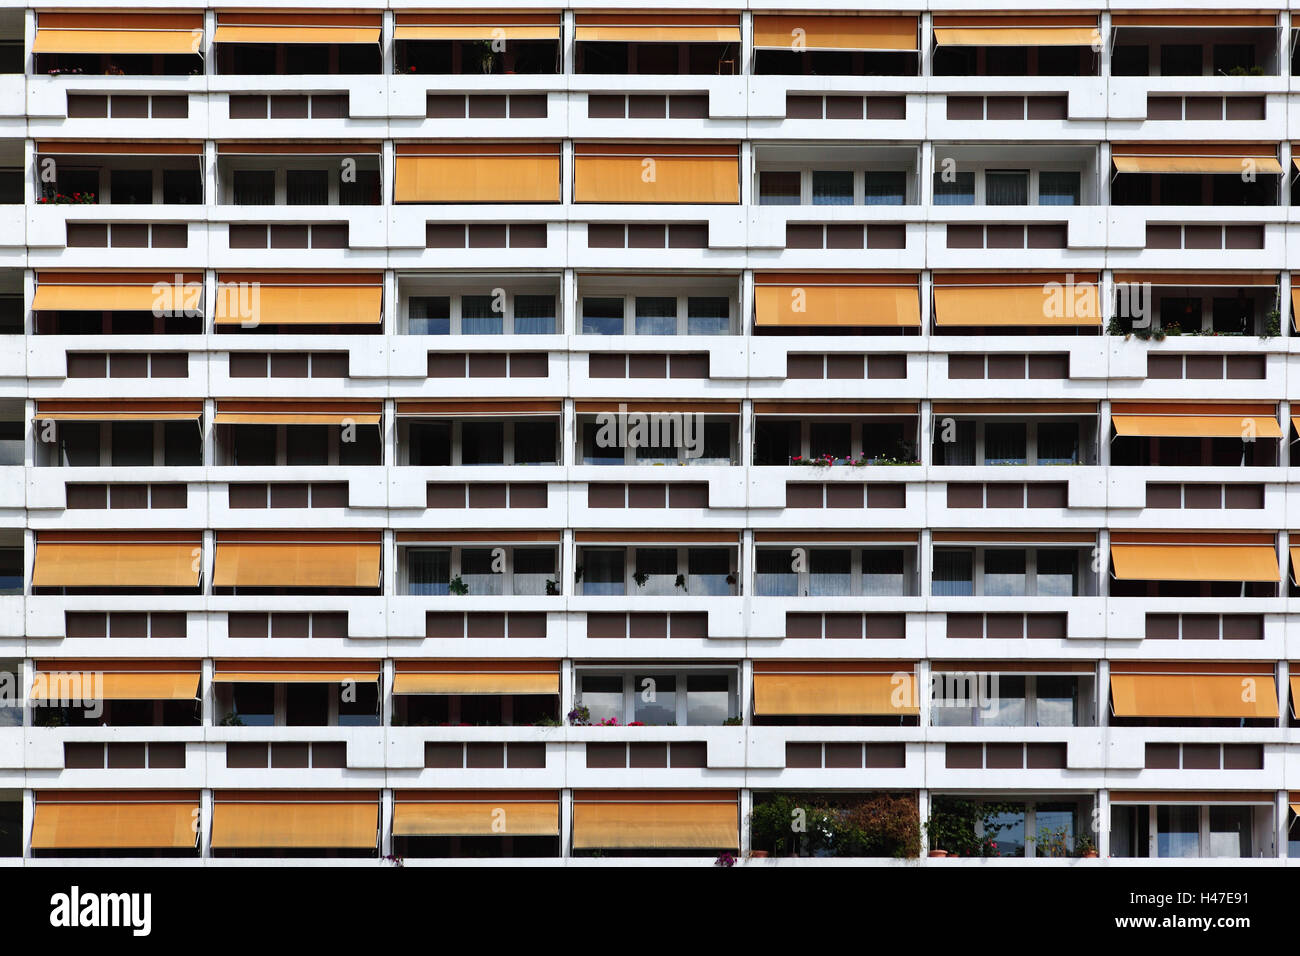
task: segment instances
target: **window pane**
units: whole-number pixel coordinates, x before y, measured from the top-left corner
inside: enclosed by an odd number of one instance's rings
[[[556,330],[556,298],[552,295],[516,295],[514,301],[514,333],[519,334],[554,334]]]
[[[728,595],[732,593],[732,587],[726,579],[730,573],[730,554],[727,548],[691,548],[687,553],[687,591],[693,595]]]
[[[847,549],[819,549],[811,552],[809,556],[809,593],[813,596],[843,596],[851,593],[851,551]]]
[[[676,683],[674,675],[656,674],[652,675],[635,675],[634,680],[634,719],[648,725],[656,725],[661,726],[676,723]]]
[[[687,335],[727,335],[730,331],[730,302],[726,296],[694,296],[687,299]]]
[[[729,681],[727,675],[688,675],[686,679],[687,691],[687,724],[695,726],[721,726],[730,714],[730,704]]]
[[[635,330],[637,335],[674,335],[677,330],[677,301],[675,297],[648,297],[638,296],[635,300]]]
[[[290,205],[327,205],[329,196],[328,178],[330,174],[325,170],[286,170],[286,202]]]
[[[1218,857],[1245,858],[1251,856],[1251,808],[1244,806],[1210,806],[1209,811],[1210,835],[1210,856]]]
[[[378,684],[356,682],[338,687],[338,726],[376,726],[380,724],[378,708]]]
[[[1044,836],[1053,841],[1062,836],[1066,846],[1073,848],[1076,829],[1076,807],[1069,804],[1042,803],[1035,806],[1035,816],[1037,831],[1036,836]],[[1037,856],[1046,856],[1044,849],[1040,844],[1037,849]]]
[[[516,548],[513,552],[513,594],[522,595],[541,595],[546,593],[546,581],[556,579],[556,551],[552,548]]]
[[[589,709],[592,724],[612,718],[622,722],[624,718],[623,684],[625,679],[621,676],[604,676],[582,675],[580,679],[581,684],[580,703]]]
[[[936,464],[951,466],[970,466],[976,464],[976,423],[971,421],[961,421],[940,419],[936,427],[937,437],[935,444],[935,452]]]
[[[486,422],[466,421],[461,424],[462,464],[467,465],[493,465],[504,464],[504,422]]]
[[[286,427],[286,465],[328,465],[329,438],[326,426],[320,425],[298,426]]]
[[[678,593],[675,583],[678,572],[677,553],[675,548],[636,548],[635,554],[634,580],[637,594],[654,595],[667,595]]]
[[[970,596],[974,594],[973,579],[973,551],[966,549],[935,549],[934,554],[934,570],[931,593],[935,596]]]
[[[448,549],[407,549],[408,584],[409,593],[413,595],[445,595],[449,593],[451,551]]]
[[[471,595],[498,595],[503,593],[503,574],[493,568],[493,548],[468,548],[461,551],[461,578]]]
[[[1036,680],[1036,726],[1066,727],[1075,725],[1075,713],[1079,682],[1077,678],[1060,675],[1041,675]]]
[[[499,300],[491,295],[462,295],[461,300],[461,333],[468,335],[478,334],[493,335],[502,334],[504,330],[503,313],[499,310],[493,308],[494,304],[499,304]]]
[[[760,205],[800,205],[800,173],[796,171],[770,171],[759,173],[759,193]]]
[[[450,296],[412,296],[408,302],[408,329],[410,334],[419,335],[446,335],[450,333]]]
[[[555,421],[517,421],[514,426],[514,464],[557,464],[556,442],[557,428]]]
[[[582,334],[622,335],[624,330],[624,303],[622,297],[586,297],[582,298]]]
[[[866,549],[862,552],[863,594],[867,596],[903,596],[906,592],[904,574],[904,554],[903,550],[881,549]]]
[[[1026,205],[1028,201],[1028,173],[1021,171],[997,172],[991,171],[986,174],[986,205]]]
[[[798,592],[798,574],[792,570],[794,557],[786,549],[756,551],[755,592],[760,596],[795,596]]]
[[[1079,464],[1079,424],[1072,422],[1041,422],[1038,426],[1038,454],[1037,459],[1039,464]]]
[[[1037,557],[1036,593],[1040,596],[1074,596],[1076,592],[1076,576],[1079,556],[1077,552],[1067,549],[1038,549]]]
[[[812,200],[814,205],[853,205],[853,173],[849,171],[814,171],[812,175]]]
[[[1157,806],[1157,856],[1164,858],[1194,858],[1200,856],[1199,821],[1200,809],[1196,806],[1166,806]]]
[[[829,455],[838,461],[850,458],[852,451],[852,425],[846,422],[812,422],[809,427],[810,443],[809,453],[811,458],[818,458]]]
[[[234,203],[240,205],[275,205],[275,172],[268,170],[235,170],[232,177],[233,183]]]
[[[585,549],[580,556],[583,570],[582,585],[582,593],[588,595],[621,595],[625,593],[624,582],[624,549]]]
[[[114,422],[111,427],[112,447],[112,464],[119,467],[126,466],[153,466],[153,422]]]
[[[688,460],[693,464],[730,464],[732,460],[732,450],[731,427],[729,423],[724,421],[706,421],[703,426],[703,439],[702,455]]]
[[[1026,464],[1026,429],[1023,423],[988,422],[985,426],[985,465]]]
[[[934,205],[974,205],[974,172],[958,172],[947,174],[937,171],[934,175]],[[945,181],[946,176],[952,181]]]
[[[869,171],[865,173],[864,192],[864,200],[866,205],[904,205],[906,198],[906,174],[902,172],[875,172]]]
[[[990,679],[988,699],[982,701],[983,706],[980,711],[980,724],[984,726],[1024,726],[1026,709],[1025,704],[1026,680],[1023,676],[999,674]]]
[[[1039,205],[1076,206],[1080,204],[1081,198],[1080,173],[1075,171],[1061,171],[1057,172],[1039,172]]]
[[[1001,857],[1023,857],[1025,853],[1025,811],[1021,808],[998,814],[989,818],[985,836],[993,845],[993,855]]]
[[[234,684],[232,694],[233,709],[245,726],[274,726],[274,700],[275,684],[265,684]]]
[[[618,436],[616,427],[598,424],[594,422],[583,422],[582,427],[583,453],[583,464],[592,465],[623,465],[625,461],[625,451],[623,446],[617,444]]]
[[[1017,549],[987,549],[984,553],[984,595],[989,596],[1021,596],[1026,594],[1025,551]]]

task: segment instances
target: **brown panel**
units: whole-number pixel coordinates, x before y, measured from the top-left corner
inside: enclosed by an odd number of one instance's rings
[[[426,612],[426,638],[462,638],[465,633],[465,626],[464,615],[460,613],[442,612]]]
[[[226,747],[226,767],[232,769],[266,769],[268,765],[268,743],[245,743],[227,742]]]
[[[823,115],[823,98],[819,96],[800,96],[792,94],[787,94],[786,105],[786,119],[821,119]]]
[[[1025,379],[1026,357],[1021,355],[989,354],[987,358],[987,375],[988,379],[1013,380]]]
[[[632,613],[627,616],[628,636],[632,639],[666,639],[668,635],[668,615],[664,613]]]
[[[709,377],[709,353],[681,353],[669,355],[669,378],[676,379],[705,379]]]
[[[1263,749],[1261,744],[1223,744],[1223,770],[1263,770]]]
[[[1223,379],[1223,357],[1216,355],[1198,355],[1188,354],[1185,359],[1185,379],[1211,380]]]
[[[427,377],[434,378],[462,378],[466,377],[465,367],[466,359],[465,353],[429,353],[427,368]]]
[[[150,507],[154,509],[183,509],[187,507],[188,501],[188,486],[183,483],[167,483],[150,485]]]
[[[271,508],[309,508],[309,492],[307,483],[274,483],[269,486],[269,500]]]
[[[666,354],[642,353],[633,353],[628,356],[629,378],[655,379],[667,378],[667,358]]]
[[[874,482],[867,486],[867,508],[907,508],[907,485],[900,481],[886,484]]]
[[[1223,119],[1223,96],[1189,96],[1183,102],[1183,118],[1191,120],[1211,121],[1216,123]]]
[[[879,640],[883,639],[894,640],[901,640],[905,638],[906,624],[906,614],[865,614],[866,639]]]
[[[1145,769],[1179,769],[1180,763],[1180,746],[1175,743],[1152,743],[1148,742],[1145,746]]]
[[[272,223],[270,227],[270,249],[304,249],[309,248],[309,234],[308,225]]]
[[[588,613],[586,617],[587,629],[587,638],[592,639],[618,639],[625,638],[627,634],[627,615],[618,613]]]
[[[1025,631],[1024,615],[1018,614],[988,614],[986,620],[986,634],[988,639],[1019,639],[1024,637]]]
[[[963,614],[947,613],[946,618],[946,637],[950,639],[982,639],[984,634],[984,622],[983,615],[977,614]]]
[[[588,118],[624,118],[626,114],[625,96],[619,95],[588,94]]]
[[[1222,620],[1223,640],[1263,640],[1263,615],[1223,615]]]
[[[673,508],[707,508],[709,504],[707,483],[674,483],[668,485],[668,507]]]
[[[1183,486],[1184,507],[1189,509],[1208,510],[1221,510],[1223,493],[1222,486],[1217,484],[1187,484]]]
[[[505,483],[497,483],[469,483],[468,488],[468,508],[498,509],[507,507],[507,487]]]
[[[466,248],[466,226],[462,224],[428,223],[426,227],[426,248]]]
[[[503,95],[472,95],[468,98],[468,118],[507,118],[507,97]]]
[[[695,248],[702,249],[708,247],[708,224],[700,224],[688,223],[686,224],[668,224],[668,242],[669,248]]]
[[[148,614],[144,612],[112,612],[109,617],[109,637],[114,638],[144,638],[148,636]]]
[[[627,765],[627,745],[623,743],[587,743],[586,748],[586,768],[591,769],[624,769]]]
[[[311,767],[317,769],[346,769],[346,744],[339,742],[314,742],[311,746]]]
[[[669,96],[668,118],[695,119],[708,119],[708,95],[684,94],[676,94]]]
[[[1026,769],[1066,769],[1067,745],[1063,743],[1028,743],[1026,747]]]
[[[785,243],[786,248],[795,249],[820,249],[824,247],[824,226],[818,225],[787,223]]]
[[[1028,376],[1030,380],[1041,379],[1059,380],[1069,378],[1069,356],[1067,352],[1058,354],[1032,354],[1028,356]]]
[[[1012,483],[996,482],[985,485],[986,503],[986,508],[1009,508],[1020,509],[1024,507],[1024,485],[1019,483]]]
[[[504,769],[504,744],[498,743],[471,742],[466,744],[466,769]]]
[[[986,747],[986,761],[985,766],[989,769],[1024,769],[1024,746],[1019,743],[988,743]]]
[[[1187,743],[1182,745],[1182,768],[1188,770],[1218,770],[1221,766],[1220,744],[1201,744]]]
[[[1021,120],[1025,118],[1025,108],[1024,97],[1014,96],[1016,97],[991,96],[986,99],[986,118],[990,120]]]
[[[825,767],[829,769],[860,769],[863,765],[863,743],[829,743],[825,744]]]
[[[903,769],[907,764],[907,748],[902,744],[885,744],[873,742],[866,745],[867,757],[865,767],[869,770]]]
[[[946,247],[950,249],[984,249],[984,226],[976,224],[950,224],[946,228]]]
[[[507,616],[508,637],[516,639],[544,639],[546,635],[546,613],[509,612]]]
[[[670,637],[676,639],[703,639],[708,638],[708,616],[706,612],[673,612],[670,617]]]
[[[629,748],[629,769],[666,769],[668,764],[668,747],[666,743],[630,743]]]
[[[1068,483],[1062,482],[1042,482],[1027,484],[1027,508],[1064,508],[1068,506]]]
[[[1260,484],[1229,484],[1224,486],[1225,507],[1229,509],[1262,509],[1264,505],[1264,486]]]
[[[982,769],[984,765],[983,760],[983,743],[968,744],[946,743],[945,748],[945,768],[950,769]]]
[[[850,355],[832,353],[827,355],[827,379],[840,380],[859,380],[864,378],[865,364],[865,355]]]
[[[505,638],[505,614],[492,612],[475,612],[467,614],[467,637],[472,638]]]
[[[859,120],[863,118],[864,105],[862,96],[838,96],[830,95],[825,98],[825,119],[840,119]]]
[[[824,486],[820,484],[786,482],[786,508],[823,508]]]
[[[867,96],[866,101],[866,114],[868,119],[875,120],[902,120],[906,118],[906,96]]]
[[[546,508],[548,504],[548,485],[544,483],[513,483],[509,485],[509,508],[529,509]]]
[[[984,507],[984,485],[980,483],[960,483],[948,482],[947,487],[947,507],[951,509],[976,509]]]
[[[827,249],[863,249],[865,245],[865,231],[863,225],[851,224],[826,224],[825,241]]]
[[[827,639],[861,639],[863,634],[863,615],[855,613],[827,613],[825,617],[825,635]]]
[[[865,486],[860,483],[827,483],[826,488],[826,508],[855,509],[864,507],[864,498]]]
[[[804,614],[787,612],[785,634],[788,639],[822,639],[822,618],[820,614]]]
[[[103,769],[105,765],[105,745],[101,743],[82,743],[66,742],[64,746],[64,768],[69,770],[78,769]]]
[[[267,638],[269,614],[252,612],[230,612],[227,616],[228,631],[231,638]]]
[[[949,95],[946,100],[946,119],[951,120],[982,120],[984,113],[984,101],[982,97],[976,96],[957,96]]]
[[[820,769],[822,765],[822,743],[808,743],[786,742],[786,768],[795,769]]]
[[[628,502],[628,508],[665,508],[666,491],[665,485],[661,483],[632,483],[627,486]]]
[[[464,508],[466,500],[466,485],[458,483],[429,483],[426,488],[426,508]]]
[[[1225,97],[1225,119],[1229,121],[1256,121],[1265,119],[1265,98],[1261,96],[1237,97]]]
[[[869,224],[866,229],[867,241],[867,247],[871,249],[904,249],[906,245],[906,227],[902,224]]]
[[[1068,118],[1068,96],[1032,96],[1027,98],[1026,105],[1026,118],[1030,120],[1063,120]]]
[[[109,487],[110,509],[136,510],[148,508],[149,492],[148,484],[117,484]]]
[[[1147,379],[1177,380],[1183,377],[1183,355],[1155,354],[1147,354]]]
[[[1146,230],[1145,247],[1149,249],[1178,249],[1182,247],[1182,227],[1177,225],[1165,225],[1148,223]]]
[[[66,489],[66,507],[70,510],[102,510],[108,508],[108,486],[104,484],[67,484]]]
[[[103,638],[107,636],[107,614],[100,612],[65,612],[65,636],[69,638]]]
[[[989,224],[986,228],[986,247],[990,249],[1025,249],[1025,226],[1017,224],[1013,225],[1005,224]]]
[[[271,637],[275,639],[304,639],[309,637],[311,632],[311,614],[306,612],[273,612],[271,616]]]
[[[464,745],[460,743],[438,743],[426,742],[425,746],[424,767],[428,769],[462,769],[464,765]]]
[[[985,379],[985,355],[970,355],[948,354],[948,379]]]
[[[545,223],[514,223],[509,226],[509,248],[538,248],[543,249],[547,247],[547,228]]]
[[[669,758],[669,767],[676,769],[704,769],[707,765],[707,745],[702,742],[674,742],[670,745]]]
[[[508,769],[544,769],[546,764],[545,755],[545,744],[539,743],[533,743],[511,742],[506,744],[506,765]]]
[[[468,248],[507,248],[508,244],[507,224],[485,224],[469,223],[468,228]]]
[[[507,353],[469,353],[468,358],[468,377],[473,378],[507,378]]]
[[[589,223],[587,227],[587,242],[588,248],[625,248],[625,227],[621,224],[607,224]]]
[[[622,353],[590,353],[589,358],[589,378],[606,378],[619,379],[627,377],[626,368],[627,356]]]
[[[666,227],[662,224],[641,224],[633,223],[627,225],[627,242],[628,248],[650,249],[661,249],[666,247]]]
[[[1184,227],[1184,248],[1202,250],[1215,250],[1223,248],[1221,226],[1188,225]]]
[[[667,113],[667,96],[659,95],[631,94],[628,98],[628,109],[627,118],[632,119],[646,119],[665,118]]]
[[[1227,355],[1226,360],[1226,378],[1230,380],[1257,380],[1264,379],[1266,375],[1266,356],[1260,355]]]
[[[100,224],[67,222],[66,246],[76,248],[106,248],[108,244],[108,224]]]
[[[1220,636],[1220,616],[1213,614],[1189,614],[1181,616],[1181,630],[1182,638],[1186,640],[1217,640]]]
[[[273,119],[306,119],[309,115],[309,97],[305,95],[271,95],[269,99],[269,116]]]

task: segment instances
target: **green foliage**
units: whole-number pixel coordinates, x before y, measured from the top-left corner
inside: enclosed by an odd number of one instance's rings
[[[1019,809],[1016,804],[983,802],[946,798],[939,798],[932,804],[930,817],[925,824],[931,850],[940,849],[956,856],[997,856],[997,834],[1010,825],[995,823],[999,815]]]
[[[752,841],[755,849],[766,849],[774,855],[911,858],[918,856],[920,849],[919,818],[915,802],[907,797],[880,795],[849,803],[832,802],[816,797],[801,797],[779,794],[754,805],[750,820]]]
[[[459,575],[452,578],[449,583],[449,593],[453,595],[461,596],[469,594],[469,589],[462,579]]]

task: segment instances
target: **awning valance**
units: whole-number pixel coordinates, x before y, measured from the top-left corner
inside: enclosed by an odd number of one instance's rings
[[[219,273],[216,291],[215,324],[219,326],[304,325],[378,325],[382,320],[382,278],[374,274],[291,275]]]
[[[580,13],[576,14],[576,42],[672,43],[739,43],[741,39],[739,16],[734,13],[701,14],[679,13]]]
[[[37,662],[36,674],[29,695],[30,699],[52,701],[87,700],[194,700],[198,698],[200,675],[198,661],[150,661],[144,660],[112,661],[51,660]]]
[[[1023,274],[1019,276],[956,274],[936,277],[933,290],[935,325],[941,327],[1028,327],[1098,326],[1102,318],[1096,274],[1076,274],[1072,276]]]
[[[203,410],[202,402],[132,401],[117,401],[50,400],[38,402],[34,419],[38,421],[66,421],[83,422],[106,421],[197,421],[201,419]]]
[[[291,12],[218,11],[214,43],[298,44],[379,44],[382,32],[382,14],[378,12],[330,13],[312,9],[304,9]]]
[[[453,41],[498,40],[509,42],[546,40],[559,41],[561,33],[561,15],[558,11],[544,12],[511,10],[485,11],[468,12],[397,12],[393,40]]]
[[[382,417],[382,403],[365,401],[348,402],[219,401],[213,424],[222,425],[320,425],[345,426],[349,424],[378,426]]]
[[[462,695],[559,695],[560,679],[558,663],[545,661],[464,660],[402,661],[396,663],[393,694]]]

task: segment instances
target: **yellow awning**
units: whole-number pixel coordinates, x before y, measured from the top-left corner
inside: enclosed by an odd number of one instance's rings
[[[1111,676],[1111,705],[1116,716],[1153,718],[1168,717],[1191,718],[1255,718],[1274,719],[1278,717],[1276,688],[1274,677],[1261,675],[1219,674],[1116,674]]]
[[[559,41],[561,33],[558,17],[550,17],[551,23],[515,22],[496,23],[486,22],[489,18],[476,16],[468,19],[481,20],[485,22],[456,22],[454,15],[449,15],[444,23],[410,24],[396,23],[394,33],[394,40],[401,41],[423,40],[442,41],[487,41],[500,40],[508,42],[547,40]],[[536,15],[520,15],[518,20],[533,19]]]
[[[39,54],[197,54],[202,51],[203,29],[185,30],[160,29],[146,30],[110,29],[98,30],[38,28],[31,52]]]
[[[1111,417],[1117,436],[1159,437],[1234,438],[1241,438],[1252,430],[1256,438],[1281,438],[1282,434],[1280,425],[1274,418],[1266,416],[1216,415],[1142,415],[1116,414]]]
[[[224,326],[289,325],[378,325],[382,318],[382,288],[379,284],[360,286],[332,285],[287,285],[281,286],[261,284],[250,288],[218,287],[216,299],[215,324]]]
[[[218,849],[259,848],[341,848],[366,849],[375,847],[378,834],[379,808],[377,802],[295,802],[289,801],[231,802],[218,799],[213,808],[212,847]]]
[[[1276,582],[1281,580],[1276,551],[1268,545],[1196,544],[1141,544],[1113,543],[1110,549],[1114,576],[1120,580],[1259,582]]]
[[[1252,162],[1254,173],[1277,174],[1282,172],[1282,168],[1275,156],[1244,157],[1240,156],[1192,156],[1150,155],[1146,156],[1114,156],[1113,161],[1116,171],[1122,173],[1178,173],[1201,174],[1241,174]]]
[[[306,26],[282,25],[218,25],[214,37],[215,43],[302,44],[353,44],[380,43],[382,29],[364,27]]]
[[[198,543],[165,541],[159,542],[85,542],[41,541],[38,536],[33,582],[33,587],[96,588],[195,588],[199,584],[201,547]]]
[[[1019,47],[1026,46],[1069,47],[1092,46],[1100,43],[1100,33],[1097,27],[994,27],[934,28],[936,44],[940,46],[977,47]]]
[[[380,679],[377,668],[346,661],[306,661],[260,659],[253,661],[220,661],[216,663],[212,680],[217,683],[375,683]]]
[[[198,421],[202,416],[202,406],[187,403],[139,402],[127,400],[120,403],[80,403],[73,401],[47,402],[39,403],[33,419],[37,421],[107,422],[126,421]]]
[[[292,541],[226,542],[218,536],[213,583],[215,587],[372,588],[379,586],[381,543]]]
[[[435,673],[403,673],[399,670],[394,677],[393,694],[462,695],[559,695],[560,683],[558,673],[473,673],[457,672]]]
[[[991,326],[996,327],[1045,327],[1101,325],[1101,312],[1096,284],[1089,283],[1079,285],[1064,295],[1047,286],[935,286],[934,292],[935,325],[943,327]]]
[[[754,49],[783,50],[828,50],[910,52],[918,50],[918,19],[914,16],[825,16],[813,14],[793,15],[775,15],[754,14]]]
[[[32,308],[37,311],[53,310],[62,311],[127,311],[152,312],[160,307],[160,296],[151,285],[141,284],[120,285],[74,284],[63,285],[51,284],[40,284],[35,291]],[[170,310],[171,287],[167,286],[163,297],[168,301],[165,310]]]
[[[334,404],[313,408],[312,403],[267,403],[260,407],[253,403],[230,403],[222,402],[212,420],[217,425],[315,425],[344,426],[348,424],[375,426],[380,424],[381,413],[371,410],[369,406],[354,408],[340,407]]]
[[[573,848],[578,849],[738,849],[738,809],[734,803],[646,802],[611,802],[578,802],[574,804],[573,831]]]
[[[1291,293],[1293,309],[1292,315],[1293,327],[1300,331],[1300,288],[1293,288]]]
[[[395,202],[418,203],[554,203],[560,201],[560,159],[557,153],[539,154],[526,153],[521,155],[479,155],[459,154],[432,156],[399,155],[396,159]]]
[[[403,799],[399,790],[394,809],[393,836],[559,836],[559,801],[428,801]]]
[[[918,327],[920,323],[919,292],[915,286],[893,286],[775,285],[759,284],[755,288],[756,325],[762,327],[790,327],[813,326],[842,327]]]
[[[197,672],[41,671],[36,674],[29,698],[36,700],[197,700],[200,676]]]
[[[574,170],[574,201],[582,203],[647,203],[735,204],[739,202],[739,164],[737,147],[733,146],[642,147],[619,145],[579,144],[575,147]]]
[[[107,849],[192,849],[197,843],[198,831],[195,825],[199,804],[197,799],[173,802],[130,802],[126,799],[97,802],[55,802],[37,798],[32,834],[32,848],[42,850]]]
[[[576,28],[575,42],[673,43],[740,43],[741,35],[739,26],[718,25],[628,24],[616,24],[584,25],[579,23]]]
[[[1290,675],[1289,682],[1292,700],[1292,711],[1294,715],[1300,708],[1300,675]],[[1295,556],[1293,552],[1292,559],[1294,563]]]
[[[755,673],[754,678],[754,713],[759,716],[914,715],[919,713],[914,674],[868,673]]]

